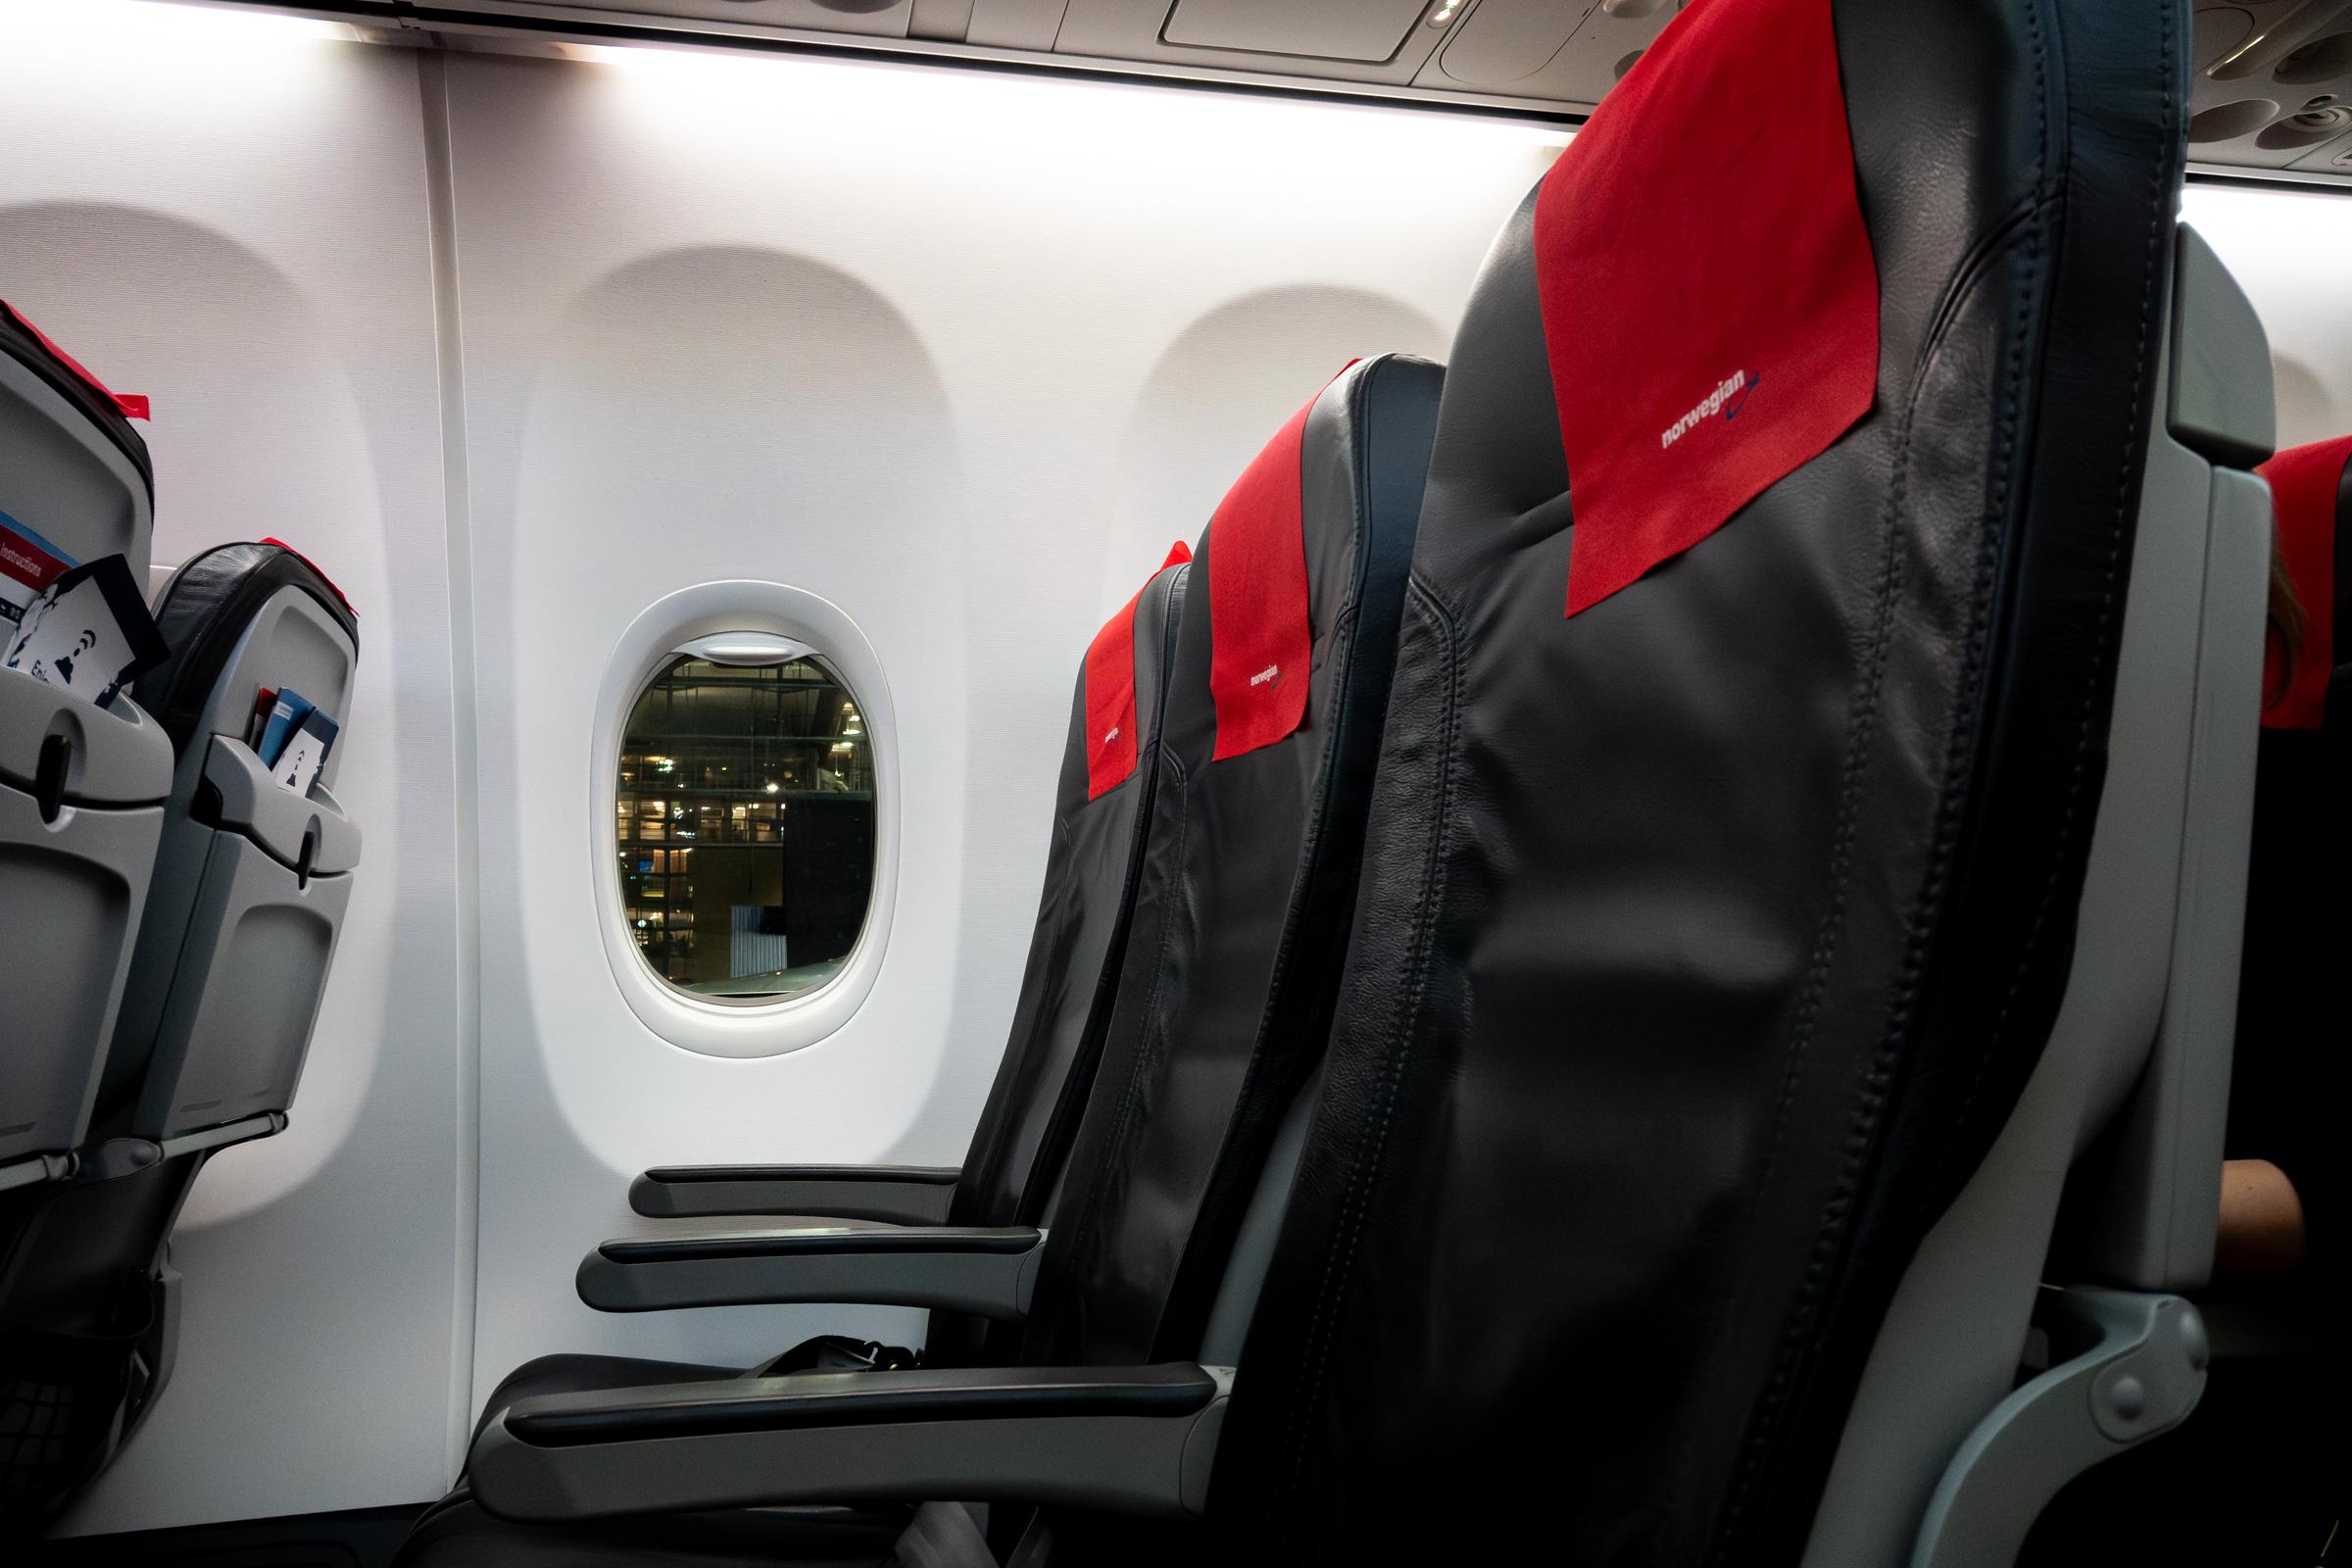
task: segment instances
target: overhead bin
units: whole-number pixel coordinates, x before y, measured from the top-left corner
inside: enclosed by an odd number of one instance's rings
[[[1459,8],[1439,15],[1435,0],[1360,0],[1348,5],[1323,0],[1069,0],[1050,45],[1056,54],[1216,71],[1330,78],[1401,87],[1412,82],[1461,14]]]
[[[1060,56],[1063,63],[1185,81],[1321,86],[1441,107],[1470,105],[1579,113],[1598,104],[1688,0],[341,0],[333,15],[396,12],[408,26],[594,38],[614,32],[667,32],[724,42],[853,42],[945,60]],[[2352,11],[2332,0],[2194,0],[2189,152],[2194,164],[2283,172],[2327,184],[2352,184]],[[220,4],[285,10],[284,0],[213,0]]]
[[[1438,59],[1416,78],[1417,86],[1474,88],[1519,96],[1586,103],[1598,102],[1678,11],[1677,0],[1484,0],[1455,30]]]
[[[0,906],[8,931],[0,1030],[0,1189],[63,1175],[87,1124],[104,1044],[114,1026],[171,786],[172,750],[160,726],[122,692],[102,707],[23,671],[0,667]],[[120,401],[11,308],[0,306],[0,518],[10,526],[0,545],[23,558],[37,550],[73,565],[121,554],[142,579],[149,555],[153,505],[150,461]],[[23,585],[26,559],[13,559],[14,581]]]
[[[739,25],[905,38],[915,0],[563,0],[558,4],[519,3],[515,0],[447,0],[448,9],[486,13],[507,13],[542,19],[613,13],[612,22],[691,20]]]
[[[1160,32],[1169,44],[1363,62],[1384,62],[1398,53],[1411,29],[1421,23],[1429,0],[1361,0],[1351,5],[1335,5],[1323,0],[1177,0]]]

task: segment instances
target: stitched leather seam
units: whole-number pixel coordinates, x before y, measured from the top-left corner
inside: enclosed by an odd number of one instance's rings
[[[1408,606],[1419,606],[1438,636],[1446,675],[1437,745],[1442,763],[1422,863],[1421,896],[1416,902],[1405,971],[1410,977],[1408,994],[1384,1048],[1373,1121],[1350,1165],[1337,1243],[1327,1256],[1299,1360],[1304,1370],[1292,1399],[1278,1466],[1289,1472],[1278,1484],[1283,1497],[1295,1503],[1303,1490],[1309,1411],[1321,1402],[1332,1344],[1348,1294],[1348,1277],[1369,1206],[1370,1192],[1385,1160],[1387,1134],[1427,992],[1428,956],[1445,888],[1445,853],[1452,817],[1450,803],[1456,788],[1462,675],[1457,627],[1442,602],[1417,573],[1408,581]],[[1276,1530],[1295,1537],[1301,1523],[1295,1515],[1277,1521]]]
[[[1234,1106],[1237,1111],[1252,1099],[1264,1063],[1278,997],[1296,960],[1306,910],[1317,883],[1329,875],[1317,865],[1342,758],[1354,646],[1363,595],[1372,564],[1369,461],[1375,423],[1369,413],[1372,381],[1381,365],[1377,360],[1344,389],[1352,427],[1361,437],[1350,443],[1350,510],[1356,544],[1348,588],[1329,633],[1325,668],[1331,670],[1331,710],[1311,808],[1303,823],[1296,872],[1250,1055]],[[1210,1167],[1194,1224],[1178,1242],[1178,1262],[1169,1275],[1171,1289],[1182,1276],[1200,1221],[1206,1217],[1208,1199],[1226,1186],[1227,1152],[1239,1125],[1230,1118],[1217,1160]]]
[[[1311,872],[1324,822],[1331,778],[1336,768],[1336,733],[1333,742],[1325,747],[1315,806],[1304,827],[1297,873],[1286,909],[1286,915],[1249,1060],[1235,1104],[1237,1109],[1249,1100],[1263,1061],[1274,1005],[1296,952]],[[1333,657],[1345,663],[1350,651],[1357,608],[1350,603],[1337,619],[1334,630],[1336,648]],[[1183,1260],[1190,1253],[1193,1237],[1190,1229],[1178,1242],[1179,1261],[1171,1281],[1181,1272]],[[1209,1187],[1217,1186],[1217,1172],[1223,1168],[1225,1149],[1221,1146],[1217,1162],[1210,1167]],[[1229,1119],[1224,1145],[1229,1146],[1235,1127]]]
[[[2057,850],[1985,1049],[1979,1054],[1953,1124],[1965,1127],[1971,1118],[1997,1043],[2004,1037],[2055,901],[2065,846],[2073,836],[2091,752],[2091,718],[2102,685],[2095,667],[2084,683],[2066,801],[2055,841]],[[2143,254],[2137,339],[2132,380],[2133,410],[2137,411],[2149,368],[2150,325],[2164,234],[2166,165],[2151,172],[2148,197],[2150,218]],[[2094,647],[2106,649],[2114,623],[2124,542],[2130,520],[2136,439],[2128,439],[2118,470],[2114,520],[2110,530]],[[2178,136],[2178,108],[2174,89],[2175,7],[2163,8],[2158,93],[2168,108],[2168,132]],[[1950,1161],[1952,1146],[1947,1144],[1937,1169]]]
[[[1973,296],[1976,285],[1992,262],[2009,249],[2019,228],[2037,219],[2049,200],[2049,193],[2038,187],[2020,195],[1989,226],[1953,270],[1923,343],[1940,344],[1953,317]]]
[[[1110,1164],[1128,1148],[1126,1130],[1141,1092],[1142,1083],[1164,1042],[1164,1031],[1152,1027],[1139,1044],[1105,1145]],[[1067,1255],[1074,1259],[1083,1257],[1096,1247],[1108,1192],[1114,1184],[1105,1173],[1087,1195],[1085,1212]],[[1159,1018],[1158,1000],[1165,987],[1168,954],[1174,922],[1163,907],[1154,954],[1152,979],[1140,1015],[1149,1023]],[[1179,792],[1172,863],[1180,870],[1191,832],[1190,793]],[[1182,784],[1183,766],[1171,751],[1163,755],[1163,764],[1174,768]]]
[[[1048,1173],[1056,1162],[1065,1166],[1082,1129],[1085,1102],[1092,1087],[1117,1007],[1117,981],[1123,966],[1137,900],[1143,881],[1149,835],[1163,771],[1174,761],[1164,739],[1167,682],[1174,665],[1181,613],[1166,616],[1163,604],[1156,689],[1147,737],[1152,766],[1138,765],[1145,782],[1128,837],[1127,862],[1119,896],[1121,912],[1097,980],[1077,1054],[1071,1059],[1027,1172],[1023,1175],[1014,1207],[1015,1223],[1037,1224],[1055,1185]],[[1158,590],[1163,601],[1174,601],[1176,589],[1173,579]],[[1180,762],[1173,769],[1179,785],[1185,777]],[[1107,1003],[1107,1008],[1099,1019],[1094,1014]]]
[[[1714,1562],[1731,1562],[1766,1455],[1781,1438],[1802,1362],[1808,1361],[1821,1303],[1848,1238],[1847,1225],[1863,1168],[1875,1151],[1886,1085],[1916,988],[1916,952],[1924,940],[1924,906],[1939,888],[1958,821],[1951,806],[1953,757],[1973,751],[1972,700],[1988,625],[1986,578],[1999,539],[1987,528],[1974,586],[1975,603],[1949,743],[1936,840],[1931,849],[1927,880],[1906,923],[1914,933],[1888,1027],[1843,1145],[1843,1160],[1809,1252],[1802,1287],[1784,1323],[1781,1348],[1749,1421],[1741,1456],[1709,1553]],[[1911,443],[1920,399],[1924,396],[1945,326],[1959,316],[1959,299],[1984,276],[1997,250],[1974,247],[1956,270],[1970,272],[1968,288],[1952,290],[1923,355],[1897,447],[1894,481],[1882,525],[1886,547],[1870,659],[1855,702],[1832,858],[1835,898],[1820,934],[1794,1022],[1764,1172],[1753,1188],[1758,1202],[1780,1158],[1797,1084],[1844,931],[1862,786],[1875,734],[1891,620],[1900,581],[1899,529],[1907,501]],[[2022,225],[2013,212],[2001,225],[2029,247],[2002,396],[1999,494],[2006,500],[2013,471],[2026,341],[2038,299],[2043,211],[2058,194],[2039,181]],[[2046,51],[2036,0],[2024,4],[2036,75],[2040,166],[2046,173],[2050,149]]]

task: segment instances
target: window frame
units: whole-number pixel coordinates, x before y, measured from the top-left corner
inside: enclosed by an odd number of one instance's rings
[[[895,709],[878,655],[848,612],[818,595],[783,584],[753,579],[698,584],[669,594],[641,612],[623,633],[611,658],[598,698],[590,833],[599,932],[615,983],[634,1015],[655,1034],[680,1049],[721,1057],[769,1057],[812,1045],[841,1028],[861,1006],[879,975],[895,910],[899,839]],[[836,974],[807,991],[769,1001],[707,998],[680,989],[657,970],[633,939],[615,849],[620,757],[628,717],[649,687],[686,644],[722,634],[772,636],[803,644],[836,673],[858,706],[873,773],[875,819],[872,888],[859,935]]]

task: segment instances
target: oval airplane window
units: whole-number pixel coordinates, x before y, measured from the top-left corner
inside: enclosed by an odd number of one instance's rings
[[[605,760],[596,814],[597,895],[608,954],[624,999],[644,1023],[675,1046],[718,1055],[765,1055],[806,1046],[839,1028],[863,1001],[879,969],[893,904],[896,832],[890,693],[871,646],[844,612],[820,597],[779,584],[738,581],[684,588],[648,609],[625,633],[603,685],[597,754]]]
[[[808,645],[772,635],[720,633],[676,649],[637,698],[622,731],[615,805],[615,850],[624,916],[641,956],[669,985],[698,998],[740,1004],[772,1003],[818,988],[840,971],[862,930],[872,892],[876,808],[871,747],[855,695],[841,673]]]

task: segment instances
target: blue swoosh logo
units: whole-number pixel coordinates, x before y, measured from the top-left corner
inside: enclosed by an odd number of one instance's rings
[[[1738,401],[1726,407],[1724,416],[1727,421],[1736,417],[1750,394],[1761,381],[1761,376],[1759,375],[1748,380],[1741,389]]]

